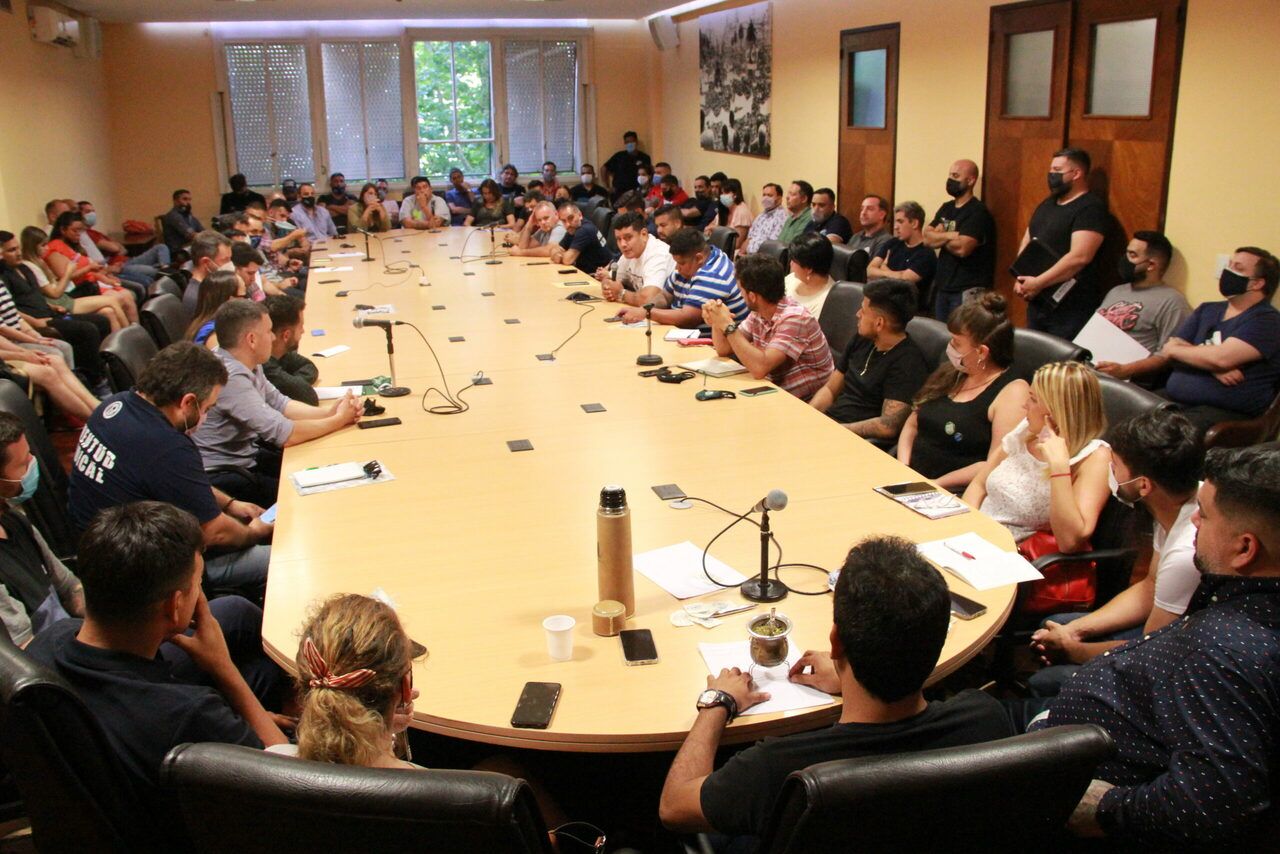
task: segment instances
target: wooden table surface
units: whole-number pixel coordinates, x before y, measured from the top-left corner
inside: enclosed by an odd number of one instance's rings
[[[600,293],[585,275],[512,257],[495,266],[457,261],[467,228],[434,233],[392,232],[371,247],[375,258],[421,265],[407,273],[386,274],[381,263],[334,257],[331,263],[353,271],[310,275],[303,353],[347,343],[352,350],[319,362],[322,386],[388,373],[383,330],[352,328],[355,303],[395,305],[395,318],[413,322],[430,341],[455,394],[480,370],[494,382],[466,390],[467,413],[436,416],[423,411],[422,393],[441,384],[440,371],[422,339],[409,326],[396,327],[397,381],[412,388],[411,396],[378,400],[404,424],[371,430],[350,429],[286,450],[263,628],[268,653],[291,668],[301,626],[313,602],[334,593],[383,591],[394,601],[407,631],[431,652],[415,665],[415,725],[443,735],[516,746],[593,752],[667,750],[677,748],[695,717],[694,701],[708,674],[697,644],[744,640],[746,620],[768,607],[728,617],[715,629],[673,627],[668,616],[684,604],[636,573],[636,614],[627,627],[652,629],[661,660],[654,666],[624,666],[618,639],[594,636],[589,612],[596,599],[595,513],[600,487],[615,482],[627,490],[636,553],[689,540],[700,549],[732,519],[703,503],[681,511],[656,498],[650,486],[675,482],[686,492],[742,513],[774,487],[788,492],[790,504],[770,517],[786,561],[838,568],[850,546],[870,534],[896,534],[918,542],[973,530],[1008,549],[1013,541],[1001,526],[976,512],[932,522],[871,491],[873,486],[920,478],[895,460],[785,393],[703,402],[694,399],[702,378],[674,386],[639,376],[634,357],[645,350],[644,331],[602,321],[615,310],[606,303],[575,304],[562,299],[571,290]],[[976,654],[1000,628],[1013,605],[1013,586],[978,593],[948,574],[951,588],[988,606],[986,616],[953,624],[933,679],[949,674]],[[374,458],[395,477],[393,481],[299,497],[287,476],[307,467]],[[814,709],[739,718],[726,733],[728,743],[815,727],[838,717],[839,701]],[[796,622],[791,640],[801,649],[828,649],[832,597],[791,594],[777,606]],[[509,718],[525,681],[557,681],[564,686],[552,723],[547,730],[513,729]],[[759,534],[744,523],[718,540],[711,554],[748,576],[759,571]],[[575,617],[573,660],[557,663],[548,657],[541,620],[560,612]],[[712,355],[707,347],[683,348],[662,340],[666,327],[655,327],[654,348],[671,365]],[[825,590],[824,573],[791,567],[781,577],[798,590]],[[745,375],[707,382],[708,387],[735,390],[763,384]],[[358,239],[332,240],[312,257],[352,251]],[[581,329],[550,363],[536,360],[573,334],[583,313]],[[693,599],[744,602],[736,588]],[[533,451],[512,453],[506,442],[530,439]],[[588,415],[586,403],[601,403],[607,411]]]

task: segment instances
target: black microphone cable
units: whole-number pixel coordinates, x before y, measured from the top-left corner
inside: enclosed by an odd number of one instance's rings
[[[750,518],[750,513],[739,514],[709,500],[694,496],[685,496],[684,500],[703,503],[734,517],[733,521],[714,536],[707,544],[702,553],[702,567],[704,574],[709,581],[721,588],[739,587],[739,584],[724,584],[712,577],[706,564],[706,559],[712,546],[717,540],[740,522],[747,521],[759,528],[761,524]],[[779,569],[796,567],[813,569],[829,575],[829,569],[815,565],[801,562],[782,563],[783,550],[774,533],[770,530],[770,542],[778,549],[778,561],[770,567],[775,579],[790,593],[808,596],[824,595],[831,591],[826,589],[818,591],[806,591],[793,588],[780,578]]]
[[[396,321],[397,325],[409,326],[417,333],[427,347],[433,358],[440,374],[443,388],[429,387],[424,392],[421,399],[421,405],[424,411],[430,414],[441,415],[452,415],[466,413],[470,407],[462,398],[462,394],[474,386],[474,382],[470,383],[459,390],[456,394],[451,391],[443,368],[436,352],[427,338],[415,324],[407,321]],[[434,391],[444,399],[444,403],[428,407],[427,398]]]

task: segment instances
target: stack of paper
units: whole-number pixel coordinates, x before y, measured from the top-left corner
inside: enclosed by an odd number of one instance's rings
[[[705,374],[714,377],[725,377],[746,372],[747,369],[737,362],[726,358],[709,358],[679,365],[680,368]]]
[[[634,569],[678,599],[685,599],[722,589],[707,578],[703,570],[703,551],[692,543],[686,542],[634,555],[633,562]],[[708,554],[706,558],[706,569],[714,579],[724,585],[736,586],[747,580],[744,576]]]
[[[1095,313],[1073,340],[1075,344],[1090,351],[1094,365],[1104,361],[1125,364],[1143,359],[1151,355],[1149,351],[1117,326],[1101,314]]]
[[[970,532],[953,537],[919,544],[918,551],[929,560],[959,577],[975,589],[981,591],[1015,583],[1042,579],[1043,575],[1017,552],[1005,552],[976,533]]]
[[[790,682],[788,678],[789,670],[803,653],[792,644],[785,663],[772,668],[764,668],[752,663],[748,640],[723,643],[699,643],[699,650],[711,674],[718,676],[722,669],[737,667],[744,672],[750,673],[756,689],[769,694],[770,699],[745,711],[742,715],[753,715],[807,708],[832,703],[834,698],[820,690]]]

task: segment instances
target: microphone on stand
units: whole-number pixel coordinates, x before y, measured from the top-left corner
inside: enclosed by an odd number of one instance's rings
[[[485,265],[499,265],[503,262],[497,259],[496,254],[496,230],[498,224],[496,221],[485,227],[490,231],[491,247],[490,258],[485,261]]]
[[[787,506],[788,500],[786,493],[779,489],[773,489],[763,498],[755,504],[749,513],[761,512],[762,516],[760,525],[761,547],[761,559],[759,576],[740,584],[740,591],[744,598],[757,602],[776,602],[786,597],[788,591],[782,582],[768,577],[769,561],[769,543],[771,536],[768,513],[772,511],[780,511]]]
[[[653,354],[652,349],[652,329],[651,312],[655,305],[654,303],[648,303],[642,307],[646,314],[646,330],[647,352],[637,357],[636,364],[642,366],[649,366],[662,365],[664,360],[660,355]]]
[[[379,390],[379,395],[383,397],[398,397],[408,395],[411,390],[407,387],[401,387],[396,384],[396,375],[392,327],[397,324],[402,326],[403,322],[370,318],[358,313],[353,319],[352,323],[355,328],[376,327],[383,329],[386,333],[387,351],[389,361],[391,382],[390,386]]]
[[[375,259],[372,259],[369,248],[370,232],[366,229],[357,227],[356,231],[363,234],[365,239],[365,258],[361,260],[364,262],[371,262]]]

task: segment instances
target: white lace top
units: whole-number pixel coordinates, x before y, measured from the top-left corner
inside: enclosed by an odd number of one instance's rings
[[[987,481],[987,494],[979,510],[1007,527],[1016,541],[1020,542],[1037,531],[1050,529],[1050,484],[1048,464],[1033,456],[1027,446],[1028,422],[1024,419],[1002,439],[1002,447],[1007,456],[989,475]],[[1072,458],[1070,462],[1073,467],[1100,447],[1108,447],[1102,439],[1093,439]]]

